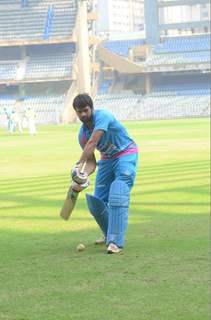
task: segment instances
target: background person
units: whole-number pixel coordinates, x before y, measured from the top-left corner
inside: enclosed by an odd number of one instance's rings
[[[7,128],[8,132],[13,133],[14,129],[14,123],[13,125],[12,115],[13,111],[12,108],[8,107],[5,107],[4,110],[7,120]]]
[[[28,122],[28,126],[29,132],[32,136],[33,135],[37,133],[36,126],[35,122],[36,114],[33,108],[32,107],[28,107],[25,113],[25,116]]]

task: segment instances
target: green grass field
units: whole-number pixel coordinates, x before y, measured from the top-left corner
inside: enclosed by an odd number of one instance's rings
[[[210,315],[209,310],[209,151],[209,119],[204,119],[126,123],[127,128],[139,145],[140,157],[136,184],[132,192],[129,225],[124,253],[120,255],[106,255],[104,246],[97,247],[92,243],[101,234],[87,210],[84,195],[81,196],[70,221],[65,222],[60,219],[58,214],[68,187],[70,170],[79,157],[80,149],[76,142],[78,125],[64,126],[47,126],[38,128],[38,136],[31,137],[27,133],[10,135],[4,130],[0,128],[0,312],[0,320],[167,320],[208,320]],[[86,245],[86,250],[80,253],[76,252],[76,245],[81,242]],[[90,192],[94,191],[92,182]]]

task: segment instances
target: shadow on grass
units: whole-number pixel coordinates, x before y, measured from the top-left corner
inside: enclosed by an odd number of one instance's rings
[[[145,165],[143,168],[140,162],[140,166],[143,170],[143,173],[150,173],[155,172],[168,171],[170,172],[175,169],[177,170],[181,169],[185,172],[187,170],[197,169],[204,168],[209,168],[209,160],[202,160],[198,161],[188,161],[184,162],[178,161],[174,163],[168,163],[160,165]]]
[[[46,225],[46,232],[30,230],[31,231],[23,230],[19,231],[15,230],[15,226],[6,230],[0,227],[1,253],[2,262],[4,265],[3,258],[4,254],[13,260],[16,257],[20,259],[22,255],[27,260],[32,256],[38,254],[42,254],[43,251],[48,252],[48,255],[54,254],[60,256],[71,249],[72,251],[70,258],[76,254],[78,258],[78,253],[75,253],[75,244],[82,242],[91,250],[86,250],[83,254],[87,255],[92,254],[99,254],[105,251],[105,246],[98,247],[93,244],[96,237],[101,234],[99,229],[92,217],[88,213],[87,217],[75,216],[68,222],[58,223],[56,230],[49,232]],[[191,215],[192,214],[182,216],[177,213],[173,213],[167,215],[161,211],[146,208],[139,210],[133,209],[129,217],[129,227],[126,238],[126,248],[128,243],[132,242],[131,247],[134,248],[134,252],[139,252],[150,240],[150,247],[154,246],[157,249],[159,241],[165,239],[169,241],[177,240],[177,242],[198,240],[206,242],[208,249],[209,233],[209,228],[207,224],[209,220],[209,215],[198,213]],[[17,217],[7,216],[8,220],[17,218],[20,222],[27,220],[36,221],[42,224],[44,220],[56,220],[57,218],[37,216],[33,217],[29,217],[21,216]],[[128,254],[133,254],[133,249],[131,249]],[[81,228],[78,222],[84,223]],[[87,222],[89,222],[88,228],[85,228]],[[4,243],[8,243],[5,248]],[[199,243],[203,248],[203,243]],[[77,230],[74,229],[77,224]]]
[[[184,184],[182,184],[175,187],[171,187],[159,189],[154,189],[147,191],[144,190],[140,192],[133,192],[133,196],[141,195],[163,194],[161,193],[181,193],[185,194],[186,192],[200,195],[201,194],[207,193],[208,196],[209,194],[209,185],[207,184],[199,186],[184,186]],[[194,179],[192,181],[196,180],[198,179]]]
[[[173,172],[183,174],[190,172],[197,173],[197,171],[209,170],[209,161],[193,161],[191,162],[177,162],[174,164],[155,165],[149,166],[144,165],[140,164],[138,168],[138,176],[140,175],[144,177],[148,175],[154,177],[158,175],[164,175],[170,176]],[[39,177],[30,177],[11,179],[1,179],[0,182],[1,182],[0,189],[15,187],[20,187],[24,186],[25,187],[33,185],[34,186],[45,185],[48,183],[52,182],[52,185],[56,183],[61,183],[69,181],[69,174],[58,175],[50,175]]]
[[[26,195],[32,193],[39,193],[40,197],[52,194],[56,191],[57,196],[64,194],[65,186],[67,191],[69,183],[69,179],[65,179],[60,181],[57,181],[49,185],[49,181],[47,185],[45,180],[39,183],[35,183],[30,185],[24,185],[20,182],[19,185],[15,186],[12,185],[7,188],[3,187],[0,196],[2,199],[6,196],[13,194],[15,192],[16,195]],[[158,179],[156,175],[154,178],[148,179],[143,181],[141,176],[136,179],[135,187],[140,186],[144,187],[145,186],[152,186],[156,184],[159,186],[160,184],[171,183],[175,182],[176,183],[181,183],[183,186],[185,182],[189,182],[194,181],[201,179],[208,179],[208,175],[198,175],[194,177],[186,177],[186,173],[180,176],[175,178],[171,175],[167,176],[170,178],[163,177]],[[183,176],[183,178],[180,177]]]

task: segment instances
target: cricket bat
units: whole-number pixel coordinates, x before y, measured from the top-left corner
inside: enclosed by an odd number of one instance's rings
[[[72,190],[72,187],[70,187],[67,194],[65,201],[61,210],[60,213],[61,218],[65,220],[68,220],[74,208],[78,198],[79,192]]]
[[[71,188],[73,187],[71,185],[68,190],[67,195],[62,208],[60,212],[61,219],[68,220],[74,208],[78,198],[79,194],[80,193],[75,191]],[[84,171],[86,165],[86,162],[85,162],[82,167],[81,172],[85,172]]]

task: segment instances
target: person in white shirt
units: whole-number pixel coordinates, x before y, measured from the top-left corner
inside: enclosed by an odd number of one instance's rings
[[[36,115],[34,110],[32,109],[34,108],[28,107],[27,111],[26,109],[25,117],[27,118],[29,131],[30,134],[33,135],[37,133],[35,121]]]

